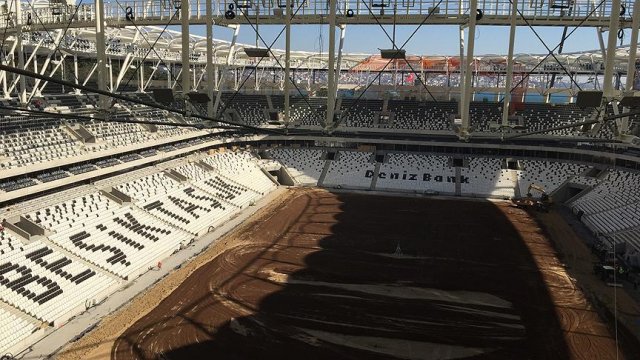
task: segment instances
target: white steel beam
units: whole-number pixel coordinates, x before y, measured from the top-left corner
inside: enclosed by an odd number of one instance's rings
[[[214,116],[214,105],[213,96],[215,81],[214,72],[216,72],[213,61],[214,56],[213,39],[213,23],[212,19],[213,15],[213,11],[212,0],[206,0],[206,38],[206,54],[207,58],[206,69],[206,92],[210,99],[207,105],[207,114],[210,118]]]
[[[233,34],[226,61],[226,68],[228,68],[231,63],[233,59],[233,55],[235,51],[235,46],[239,33],[240,29],[240,25],[236,25],[234,29],[234,34]],[[215,99],[213,111],[215,115],[218,111],[221,98],[221,94],[223,89],[223,83],[225,79],[225,73],[227,72],[222,72],[222,73],[217,84],[218,91],[216,95],[216,99]],[[221,116],[224,114],[220,114]]]
[[[95,63],[88,74],[87,75],[87,76],[83,82],[82,85],[85,86],[92,76],[98,67],[98,63]]]
[[[465,68],[464,84],[463,88],[464,94],[463,110],[461,114],[462,120],[460,135],[463,138],[467,137],[470,125],[470,116],[469,111],[472,92],[472,85],[474,58],[474,44],[476,25],[477,0],[470,0],[468,31],[468,35],[467,52],[464,64]]]
[[[464,89],[463,85],[464,81],[464,76],[466,68],[464,65],[464,53],[465,47],[464,38],[465,40],[464,32],[464,28],[460,26],[459,31],[459,53],[460,51],[459,57],[460,61],[459,64],[459,77],[458,81],[459,97],[458,113],[462,114],[464,110]]]
[[[107,63],[106,46],[104,29],[105,23],[104,0],[95,0],[95,25],[96,47],[96,60],[98,76],[97,83],[99,90],[106,91],[107,89]],[[108,97],[104,95],[99,95],[99,105],[101,109],[108,109],[109,100]]]
[[[329,0],[329,36],[328,67],[327,104],[325,125],[325,129],[330,129],[339,124],[334,124],[334,115],[336,99],[335,86],[336,81],[335,62],[336,58],[335,49],[336,11],[337,11],[336,7],[337,5],[336,0]]]
[[[22,41],[22,2],[19,0],[14,0],[15,12],[15,29],[16,33],[15,34],[17,45],[16,53],[18,57],[18,67],[21,69],[25,69],[24,49]],[[18,95],[21,104],[26,104],[26,80],[24,76],[19,76],[19,83],[20,83]]]
[[[284,96],[284,118],[285,126],[288,126],[290,122],[290,103],[291,75],[290,67],[291,45],[291,32],[292,0],[286,0],[285,35],[285,63]]]
[[[604,77],[603,81],[604,85],[603,89],[605,101],[610,101],[614,94],[613,80],[614,64],[616,54],[617,34],[619,27],[619,18],[620,0],[612,0],[611,5],[611,13],[608,38],[607,47],[605,66]]]
[[[636,74],[636,63],[638,44],[638,35],[640,24],[640,0],[635,0],[633,10],[632,26],[628,61],[627,66],[627,74],[625,86],[625,92],[632,92]],[[628,133],[630,125],[630,118],[626,117],[619,120],[617,123],[621,133]],[[624,112],[630,111],[625,107]]]
[[[190,33],[189,29],[190,7],[189,0],[181,0],[181,52],[182,74],[181,81],[183,96],[185,103],[185,110],[190,111],[190,107],[187,101],[187,94],[191,88],[191,82],[189,70],[190,68]]]
[[[507,69],[504,100],[503,104],[502,125],[504,126],[508,125],[509,109],[511,101],[511,90],[513,79],[513,67],[514,63],[513,59],[516,28],[517,6],[517,0],[511,0],[511,20],[509,38],[509,45],[507,59]]]
[[[339,26],[340,30],[340,37],[339,44],[336,67],[336,73],[334,87],[335,88],[331,90],[336,94],[337,97],[337,90],[340,78],[341,65],[342,61],[342,56],[343,52],[344,42],[346,31],[346,25],[341,25]]]
[[[640,24],[640,0],[635,0],[633,10],[634,8],[633,15],[632,26],[630,43],[628,63],[627,66],[627,75],[625,87],[625,91],[632,91],[634,82],[634,78],[636,71],[636,65],[638,45],[638,40]]]

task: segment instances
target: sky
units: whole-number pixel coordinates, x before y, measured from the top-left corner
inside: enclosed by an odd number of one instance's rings
[[[458,26],[432,25],[421,27],[406,45],[407,55],[459,55],[459,30]],[[344,51],[348,53],[364,53],[369,54],[378,53],[380,48],[392,48],[391,43],[379,25],[351,25],[346,28]],[[318,25],[294,25],[292,29],[291,50],[318,52],[328,50],[328,26]],[[475,55],[495,54],[504,55],[508,52],[509,26],[479,26],[476,31],[475,42]],[[579,28],[565,41],[564,53],[599,49],[599,45],[596,28]],[[543,44],[528,27],[517,27],[514,53],[546,54],[548,52]],[[562,27],[536,27],[535,30],[551,50],[561,41]],[[261,37],[270,45],[282,29],[283,25],[261,25],[259,29]],[[399,46],[407,40],[418,26],[396,26],[396,42]],[[251,25],[242,25],[238,41],[242,43],[255,44],[256,36]],[[214,38],[230,40],[234,31],[230,29],[214,26]],[[192,26],[191,32],[198,35],[205,35],[207,29],[203,26]],[[284,31],[274,46],[281,49],[285,47],[285,36]],[[628,45],[631,31],[626,31],[623,45]],[[388,33],[392,35],[392,25],[384,26]],[[608,33],[604,32],[603,37],[606,45]],[[340,32],[336,31],[336,43]],[[259,47],[266,47],[260,42]],[[569,33],[575,28],[569,28]]]

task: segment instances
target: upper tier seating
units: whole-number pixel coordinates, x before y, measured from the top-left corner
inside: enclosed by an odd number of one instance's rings
[[[373,171],[376,165],[371,160],[372,156],[372,152],[346,151],[340,151],[336,154],[337,159],[330,162],[330,165],[324,181],[323,185],[328,186],[338,186],[350,188],[370,188],[372,177],[366,177],[368,171]]]
[[[450,167],[446,156],[402,153],[391,153],[387,155],[386,162],[380,165],[379,174],[376,185],[376,189],[420,191],[422,192],[426,191],[444,193],[455,193],[455,183],[448,180],[455,175],[454,168]]]
[[[245,124],[254,125],[263,125],[267,121],[264,110],[268,108],[267,100],[265,95],[253,95],[237,93],[228,93],[224,92],[221,97],[222,103],[220,110],[225,107],[228,109],[235,109]]]
[[[374,122],[375,112],[379,112],[382,110],[383,102],[382,100],[375,100],[361,99],[356,101],[356,99],[348,99],[346,98],[342,100],[341,110],[342,112],[341,119],[342,117],[342,125],[348,127],[361,127],[370,128],[374,127]]]
[[[2,146],[0,154],[4,153],[5,159],[0,156],[0,169],[6,169],[16,167],[25,167],[33,164],[46,162],[57,159],[76,156],[84,152],[78,144],[65,132],[61,129],[56,127],[33,127],[35,128],[10,133],[0,134],[0,142]]]
[[[138,124],[124,123],[116,123],[99,122],[91,124],[86,124],[85,127],[95,135],[97,140],[106,142],[112,146],[124,146],[136,143],[145,142],[151,140],[151,133],[142,130]]]
[[[326,114],[326,98],[292,96],[290,96],[290,113],[291,121],[298,125],[307,126],[319,126],[325,122]],[[281,111],[284,111],[284,96],[280,95],[272,95],[271,97],[274,108]]]
[[[31,186],[38,184],[34,179],[28,178],[18,178],[20,179],[11,180],[0,182],[0,190],[7,192],[14,191],[25,188]]]
[[[298,184],[309,185],[316,185],[323,170],[326,160],[322,159],[325,150],[313,149],[291,148],[275,148],[269,151],[273,157],[281,162],[286,167],[288,172]]]
[[[101,297],[101,293],[107,288],[115,284],[113,279],[93,270],[38,241],[26,244],[6,231],[0,232],[0,298],[7,303],[42,321],[53,322],[65,315],[69,317],[83,310],[86,302]]]
[[[405,129],[426,130],[434,131],[451,130],[450,115],[457,113],[457,103],[453,101],[425,102],[420,102],[413,100],[390,100],[388,108],[394,115],[393,128]]]

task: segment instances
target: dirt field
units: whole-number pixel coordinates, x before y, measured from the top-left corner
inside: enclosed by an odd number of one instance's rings
[[[437,359],[460,358],[487,359],[615,359],[617,349],[609,331],[576,288],[556,257],[554,250],[537,224],[524,212],[502,203],[402,198],[329,193],[321,190],[294,190],[290,199],[248,224],[221,255],[189,272],[190,276],[145,316],[136,321],[117,338],[111,349],[111,358],[178,359],[390,359]]]

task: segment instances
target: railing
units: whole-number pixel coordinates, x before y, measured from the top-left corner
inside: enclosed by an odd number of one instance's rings
[[[395,12],[399,21],[408,17],[423,17],[433,11],[434,18],[444,18],[453,23],[462,16],[468,15],[469,0],[338,0],[338,16],[345,20],[348,16],[369,18],[366,22],[373,23],[372,16],[383,17],[387,23]],[[518,8],[520,13],[530,21],[549,19],[580,20],[589,17],[593,19],[605,19],[614,11],[619,13],[622,9],[611,9],[611,0],[605,0],[602,4],[597,0],[520,0]],[[105,4],[105,18],[107,22],[124,22],[130,17],[137,21],[153,21],[159,24],[173,18],[176,22],[180,17],[180,0],[144,0],[122,1],[108,0]],[[214,19],[224,19],[226,12],[232,4],[236,21],[254,21],[258,15],[260,19],[283,19],[280,11],[286,11],[286,0],[212,0]],[[35,9],[27,3],[23,3],[22,18],[22,25],[39,24],[59,24],[63,26],[72,18],[75,23],[90,23],[94,18],[94,4],[83,4],[74,17],[75,6],[62,7],[61,13],[48,7]],[[328,0],[290,0],[297,17],[309,18],[314,16],[326,23],[326,18],[329,14]],[[510,0],[479,0],[478,7],[486,18],[509,18],[512,5]],[[203,23],[206,15],[206,0],[189,0],[190,20]],[[0,27],[15,27],[15,12],[8,12],[7,8],[0,16]],[[622,0],[621,5],[626,9],[622,18],[628,20],[633,12],[633,0]],[[568,2],[574,3],[570,11],[565,7]]]

